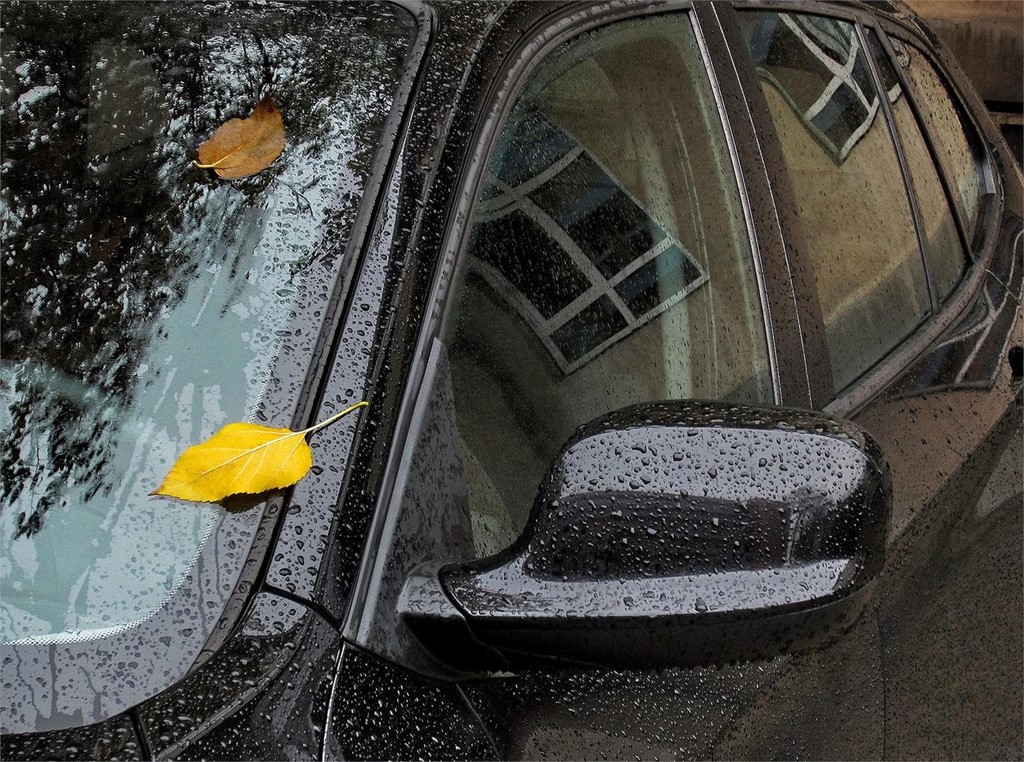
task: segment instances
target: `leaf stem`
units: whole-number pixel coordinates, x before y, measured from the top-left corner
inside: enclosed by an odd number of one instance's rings
[[[365,401],[360,401],[331,416],[323,421],[299,432],[304,435],[313,433],[327,426],[353,411],[359,408],[369,406],[369,402]]]
[[[205,169],[214,169],[218,168],[221,163],[229,157],[225,156],[213,163],[209,164],[203,164],[195,160],[192,161],[192,163],[196,168]]]

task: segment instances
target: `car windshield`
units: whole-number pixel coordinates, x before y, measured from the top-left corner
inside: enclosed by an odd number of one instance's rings
[[[214,590],[229,593],[251,545],[263,508],[233,513],[218,505],[189,503],[150,496],[181,451],[235,420],[290,425],[331,295],[355,210],[394,97],[412,30],[412,19],[400,9],[338,4],[46,3],[5,3],[2,60],[3,151],[1,204],[3,273],[0,424],[6,444],[0,465],[0,638],[6,642],[94,638],[142,621],[166,603],[195,567],[204,546],[226,521],[241,528],[216,558]],[[242,179],[224,179],[192,165],[198,146],[229,118],[246,116],[269,93],[284,115],[286,150],[269,168]]]

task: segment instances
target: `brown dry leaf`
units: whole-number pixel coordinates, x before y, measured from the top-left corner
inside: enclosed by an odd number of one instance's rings
[[[216,130],[213,135],[200,146],[198,151],[199,159],[194,165],[204,169],[214,169],[218,176],[225,179],[241,178],[265,169],[280,155],[285,146],[285,133],[281,113],[269,93],[256,107],[250,116],[244,119],[234,118],[227,121]]]
[[[330,424],[356,409],[367,406],[368,402],[359,402],[315,425],[301,431],[244,423],[229,423],[203,443],[190,447],[179,457],[162,483],[152,494],[205,502],[217,502],[228,496],[240,494],[257,494],[292,485],[306,475],[312,464],[312,452],[305,440],[306,436]]]

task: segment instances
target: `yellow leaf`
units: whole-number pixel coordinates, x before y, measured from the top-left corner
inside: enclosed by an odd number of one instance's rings
[[[306,475],[312,464],[312,454],[305,437],[358,408],[368,406],[368,402],[359,402],[318,424],[300,431],[243,423],[228,424],[203,443],[188,448],[178,459],[160,486],[153,494],[204,502],[216,502],[228,496],[242,493],[255,494],[290,486]]]
[[[193,162],[195,166],[205,169],[213,169],[221,178],[230,179],[245,177],[265,169],[280,155],[285,146],[285,133],[281,113],[268,93],[256,107],[250,116],[244,119],[234,118],[224,123],[198,148],[199,162]]]

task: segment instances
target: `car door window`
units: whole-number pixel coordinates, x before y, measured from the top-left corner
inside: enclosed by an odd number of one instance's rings
[[[740,14],[742,28],[766,99],[785,160],[814,270],[835,390],[844,389],[910,334],[929,312],[929,297],[922,259],[896,153],[864,53],[852,24],[835,19],[803,14],[752,11]]]
[[[897,62],[903,71],[911,89],[911,94],[920,111],[925,127],[937,150],[943,170],[953,186],[957,203],[961,212],[968,241],[974,240],[984,186],[980,170],[984,159],[983,149],[965,113],[950,93],[941,76],[921,50],[896,38],[890,38],[897,56]]]
[[[763,318],[748,235],[724,131],[692,27],[686,15],[620,22],[563,44],[533,73],[504,124],[474,215],[472,233],[442,337],[449,361],[459,455],[465,476],[476,552],[484,556],[510,543],[522,529],[543,474],[574,429],[608,411],[641,401],[693,397],[755,401],[773,399]]]
[[[954,217],[923,135],[916,121],[894,67],[874,30],[866,30],[868,43],[878,68],[879,76],[890,102],[890,107],[910,174],[919,212],[927,260],[930,267],[933,283],[940,300],[948,296],[960,280],[966,268],[965,250],[958,233]]]

